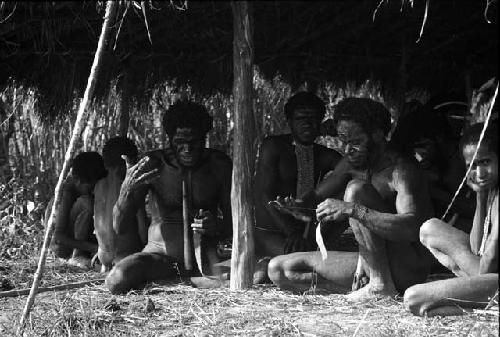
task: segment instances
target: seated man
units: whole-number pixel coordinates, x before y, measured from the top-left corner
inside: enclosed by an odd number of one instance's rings
[[[284,110],[291,133],[282,135],[272,136],[265,138],[260,149],[260,153],[257,165],[255,181],[256,188],[254,193],[256,218],[255,237],[255,250],[259,258],[275,256],[300,251],[309,251],[316,250],[314,231],[314,226],[299,221],[289,215],[281,213],[268,204],[278,196],[291,196],[299,198],[306,192],[314,189],[316,183],[320,181],[326,173],[332,170],[341,158],[340,154],[333,150],[313,142],[319,134],[320,124],[325,114],[325,107],[323,101],[313,93],[301,92],[291,97],[285,105]],[[345,230],[347,226],[346,221],[344,225],[332,227],[339,234]]]
[[[152,151],[133,166],[128,161],[126,174],[113,212],[115,229],[119,235],[125,230],[122,225],[128,220],[136,216],[137,210],[144,206],[146,194],[151,215],[151,223],[148,229],[147,243],[142,252],[135,253],[126,257],[116,264],[106,279],[106,285],[112,293],[123,293],[148,281],[173,278],[190,274],[185,272],[184,255],[183,219],[184,207],[183,186],[190,204],[188,217],[190,222],[197,216],[193,224],[191,233],[201,236],[200,247],[206,247],[206,253],[215,251],[218,241],[232,236],[232,226],[230,204],[232,165],[230,158],[224,153],[204,147],[206,135],[212,126],[212,119],[203,105],[187,101],[178,101],[171,106],[164,116],[163,125],[169,139],[169,148],[162,150]],[[222,221],[218,217],[219,211],[222,215]],[[209,261],[211,267],[215,261]]]
[[[404,297],[405,307],[415,314],[423,316],[446,315],[459,314],[465,312],[462,308],[474,308],[485,307],[498,288],[498,222],[498,132],[496,126],[489,126],[486,132],[477,155],[472,165],[472,169],[467,179],[468,186],[476,192],[476,210],[470,235],[438,219],[432,219],[425,222],[420,229],[420,240],[440,262],[459,277],[429,283],[416,285],[406,290]],[[470,165],[484,124],[476,124],[468,129],[463,136],[460,146],[466,165]]]
[[[393,296],[404,291],[410,286],[427,279],[429,255],[418,240],[419,224],[433,214],[424,179],[414,162],[387,147],[386,136],[391,126],[389,111],[382,104],[366,98],[346,98],[336,105],[334,117],[338,137],[344,148],[345,156],[330,175],[313,191],[304,197],[304,202],[297,204],[304,208],[317,205],[316,216],[320,224],[328,225],[331,220],[337,221],[347,218],[359,245],[359,253],[330,251],[325,262],[318,252],[297,253],[277,257],[270,261],[268,273],[272,281],[282,288],[300,291],[308,290],[317,280],[317,287],[336,292],[345,292],[352,287],[355,291],[348,296],[354,300],[378,296]],[[332,198],[345,188],[343,200]],[[360,289],[362,281],[368,278],[370,282]]]
[[[101,155],[96,152],[82,152],[72,160],[71,171],[64,183],[61,202],[59,206],[56,210],[55,227],[51,245],[51,249],[57,257],[68,259],[68,263],[83,268],[88,268],[90,265],[90,259],[97,251],[96,237],[93,234],[94,229],[93,218],[93,206],[94,202],[93,191],[96,182],[106,174]],[[53,197],[46,208],[45,217],[45,222],[48,221],[54,200]]]
[[[111,270],[111,266],[130,254],[141,251],[145,244],[147,239],[145,211],[141,208],[135,216],[129,219],[123,219],[127,222],[121,225],[123,234],[116,234],[113,229],[113,208],[120,192],[120,188],[126,173],[126,164],[120,155],[126,155],[133,163],[137,162],[138,151],[133,141],[124,137],[115,137],[108,140],[103,149],[103,159],[107,172],[107,176],[97,182],[94,191],[95,198],[94,209],[94,219],[95,231],[99,247],[97,255],[102,265],[101,271],[104,272]]]
[[[391,138],[391,146],[409,154],[415,157],[429,182],[430,193],[435,213],[438,218],[444,214],[448,205],[459,185],[465,172],[465,167],[458,151],[458,139],[447,117],[452,112],[456,115],[464,115],[464,112],[456,109],[465,109],[459,102],[443,102],[432,100],[420,109],[399,118],[395,131]],[[455,226],[466,232],[470,232],[475,207],[474,200],[468,197],[469,191],[464,189],[459,195],[450,211],[450,217],[455,216]]]

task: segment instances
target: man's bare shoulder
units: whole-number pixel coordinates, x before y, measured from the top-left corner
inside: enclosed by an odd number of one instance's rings
[[[393,183],[398,184],[404,183],[405,184],[420,184],[424,183],[424,177],[422,171],[419,169],[418,164],[415,159],[396,152],[391,153],[393,165],[392,175],[393,179]]]

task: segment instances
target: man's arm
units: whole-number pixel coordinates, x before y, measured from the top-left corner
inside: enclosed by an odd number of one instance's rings
[[[134,165],[130,161],[126,156],[121,156],[125,159],[127,166],[127,172],[124,180],[122,183],[119,196],[113,208],[113,227],[116,233],[120,234],[125,233],[129,227],[127,221],[135,221],[138,210],[144,207],[144,201],[152,182],[159,177],[161,161],[153,156],[147,155]]]
[[[479,274],[494,273],[498,273],[498,256],[499,252],[498,241],[499,230],[498,211],[498,196],[493,204],[491,212],[494,213],[491,217],[492,225],[489,236],[487,240],[485,250],[483,255],[480,260],[479,270]]]
[[[275,200],[278,195],[278,188],[277,184],[279,181],[279,150],[273,139],[265,139],[262,144],[260,151],[260,156],[258,162],[255,180],[256,192],[255,202],[257,207],[261,207],[265,209],[274,223],[281,231],[287,235],[291,234],[293,229],[290,225],[291,218],[289,216],[282,214],[269,204],[269,202]]]
[[[316,189],[301,197],[306,207],[315,207],[319,203],[327,198],[338,196],[345,188],[348,182],[351,178],[351,172],[350,174],[351,167],[346,158],[344,156],[335,166],[333,170],[326,176],[324,180],[320,182]]]
[[[365,226],[386,240],[395,241],[419,241],[419,229],[422,223],[432,216],[432,206],[427,192],[428,188],[425,180],[422,175],[416,167],[408,163],[403,163],[396,166],[393,171],[392,178],[393,186],[396,192],[396,200],[395,202],[396,214],[379,212],[358,204],[352,204],[349,216],[358,220]]]

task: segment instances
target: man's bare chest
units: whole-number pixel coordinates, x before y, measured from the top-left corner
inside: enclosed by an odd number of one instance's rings
[[[160,176],[155,183],[153,183],[150,191],[151,197],[157,201],[160,206],[171,208],[175,208],[182,207],[183,193],[183,182],[184,182],[186,190],[195,208],[206,208],[215,206],[218,200],[218,196],[220,189],[220,184],[216,176],[210,167],[200,167],[195,170],[191,170],[191,172],[167,165],[163,165]]]
[[[394,202],[397,194],[393,183],[393,167],[388,167],[384,169],[376,172],[372,172],[369,170],[359,170],[351,171],[352,177],[358,179],[366,181],[372,185],[386,202]]]

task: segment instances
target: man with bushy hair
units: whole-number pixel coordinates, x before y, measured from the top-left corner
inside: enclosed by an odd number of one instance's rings
[[[330,175],[314,190],[304,196],[301,201],[292,203],[295,208],[316,207],[315,216],[321,226],[338,226],[340,222],[348,220],[359,246],[359,253],[330,251],[324,261],[319,252],[297,253],[277,257],[270,261],[268,273],[272,281],[282,288],[304,291],[310,288],[312,280],[317,280],[317,287],[336,292],[354,291],[347,296],[352,300],[364,300],[374,297],[390,297],[403,292],[410,286],[425,280],[429,267],[429,255],[419,241],[419,225],[432,216],[432,209],[425,182],[414,162],[388,148],[386,138],[391,126],[390,114],[383,104],[367,98],[346,98],[338,103],[334,111],[334,120],[338,137],[345,155]],[[288,208],[282,208],[298,218],[305,218],[299,211],[292,211]],[[345,189],[342,200],[335,196]]]
[[[200,235],[207,254],[214,252],[218,241],[232,237],[232,228],[230,202],[232,163],[227,155],[217,150],[205,148],[205,140],[208,132],[212,127],[212,118],[203,105],[187,100],[176,101],[166,112],[162,122],[169,139],[169,147],[150,152],[135,164],[126,155],[127,171],[114,209],[113,222],[117,233],[122,233],[127,220],[134,216],[148,197],[148,208],[151,214],[151,222],[148,229],[147,242],[142,251],[128,256],[116,264],[106,279],[106,285],[112,293],[122,293],[149,281],[175,278],[179,275],[184,276],[193,276],[186,272],[184,261],[183,222],[183,182],[189,198],[190,210],[191,233],[195,231]],[[208,270],[217,261],[211,260]],[[203,270],[195,270],[199,275]]]
[[[51,249],[57,257],[68,259],[68,263],[75,266],[86,269],[90,266],[90,259],[97,251],[96,237],[93,234],[94,229],[93,214],[94,197],[93,192],[96,182],[104,176],[106,172],[101,155],[96,152],[81,152],[72,160],[70,173],[63,186],[63,189],[60,206],[56,209],[55,228],[51,245]],[[52,198],[47,207],[45,214],[45,222],[47,222],[55,198]]]
[[[301,251],[312,251],[316,249],[314,227],[295,219],[289,215],[278,212],[268,203],[280,196],[291,196],[295,198],[301,198],[303,194],[314,188],[316,183],[322,179],[329,171],[333,170],[341,158],[340,153],[314,142],[320,133],[320,125],[326,113],[325,104],[318,96],[309,92],[300,92],[290,97],[284,107],[284,113],[291,131],[287,134],[268,136],[263,140],[257,165],[254,194],[256,215],[255,242],[257,255],[260,261],[257,265],[257,270],[261,269],[263,276],[267,276],[267,264],[270,258],[278,255]],[[347,228],[347,223],[344,227],[340,226],[335,233],[328,233],[329,238],[335,237]]]

